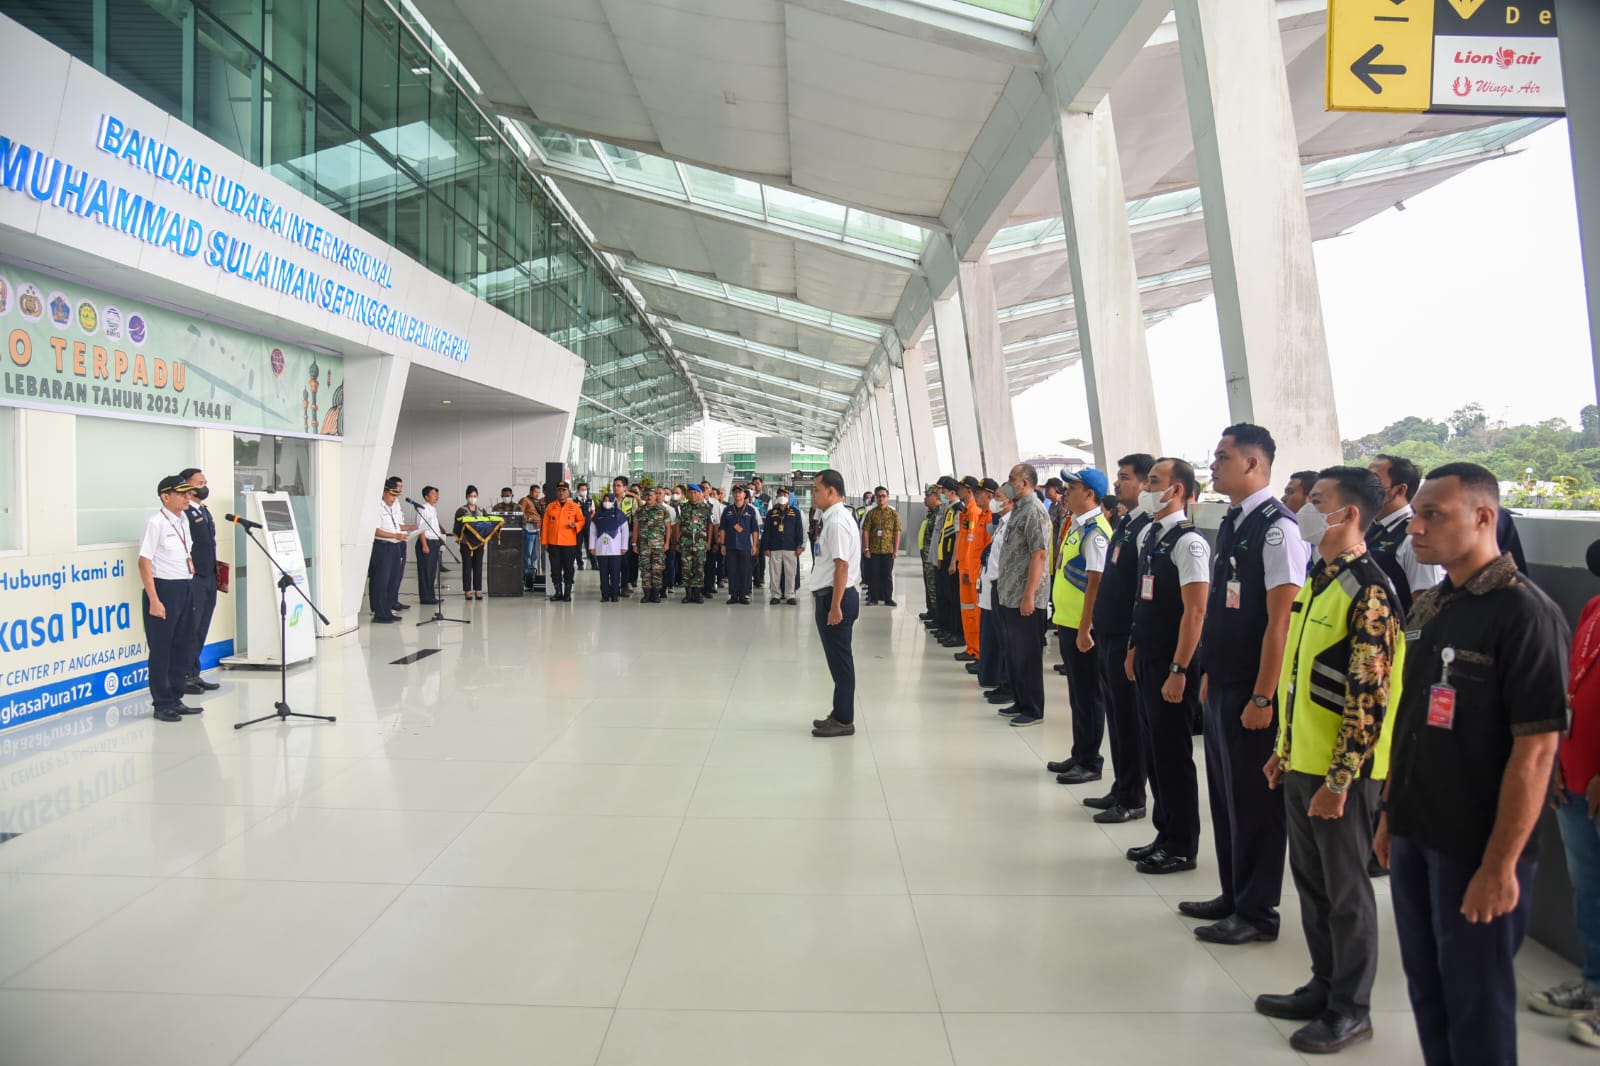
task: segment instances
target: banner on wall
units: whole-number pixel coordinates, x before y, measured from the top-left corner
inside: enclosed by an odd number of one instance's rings
[[[341,357],[264,339],[256,335],[0,262],[0,333],[6,340],[0,359],[0,404],[280,435],[343,437],[344,378]]]

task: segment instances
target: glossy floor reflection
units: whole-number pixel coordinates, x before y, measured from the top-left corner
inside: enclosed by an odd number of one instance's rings
[[[1137,876],[1120,853],[1150,836],[1149,823],[1099,828],[1078,801],[1099,787],[1061,788],[1042,768],[1069,747],[1064,680],[1049,674],[1047,725],[1012,731],[916,621],[910,567],[901,564],[902,607],[866,609],[855,633],[862,705],[856,738],[813,741],[808,722],[826,712],[826,673],[808,606],[599,605],[595,574],[581,574],[574,604],[517,599],[449,604],[472,625],[374,627],[320,643],[317,663],[291,672],[293,707],[338,715],[339,723],[267,723],[236,733],[233,722],[271,710],[277,675],[225,672],[201,719],[159,725],[142,702],[107,704],[0,736],[0,850],[0,1022],[9,1063],[471,1064],[1001,1066],[1069,1058],[1075,1063],[1296,1062],[1283,1027],[1251,1012],[1252,996],[1299,985],[1307,966],[1291,887],[1280,942],[1226,950],[1199,945],[1173,905],[1215,891],[1208,853],[1197,872],[1162,879]],[[1385,895],[1376,1040],[1343,1058],[1387,1065],[1419,1062]],[[1523,1012],[1520,1037],[1528,1063],[1592,1062],[1555,1021]],[[1520,963],[1528,988],[1569,978],[1568,965],[1530,945]],[[428,647],[442,652],[404,667],[391,661]]]

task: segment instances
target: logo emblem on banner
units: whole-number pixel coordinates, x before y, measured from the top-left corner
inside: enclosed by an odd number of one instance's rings
[[[85,301],[79,305],[77,316],[80,328],[86,333],[93,334],[99,326],[99,315],[92,303]]]
[[[146,325],[145,320],[140,314],[132,314],[128,320],[128,336],[135,344],[142,344],[146,338]]]
[[[0,275],[0,315],[4,315],[9,312],[11,301],[11,290],[9,280]]]
[[[113,306],[108,306],[104,311],[103,318],[104,332],[107,337],[113,339],[120,339],[122,335],[122,316],[120,310]]]
[[[49,312],[51,320],[56,326],[64,328],[69,322],[71,315],[71,308],[69,303],[61,293],[53,292],[49,300]]]
[[[37,321],[42,317],[44,308],[42,297],[38,289],[30,284],[26,284],[20,291],[18,302],[19,309],[24,318],[30,321]]]
[[[284,354],[281,348],[274,347],[270,354],[270,365],[275,377],[281,377],[284,372],[286,364]]]

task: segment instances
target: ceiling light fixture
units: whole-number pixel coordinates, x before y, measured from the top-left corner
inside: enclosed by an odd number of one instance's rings
[[[425,77],[431,75],[431,69],[426,66],[414,66],[410,68],[413,75],[421,77]]]
[[[449,399],[442,399],[442,404],[448,405],[453,403],[453,400]]]

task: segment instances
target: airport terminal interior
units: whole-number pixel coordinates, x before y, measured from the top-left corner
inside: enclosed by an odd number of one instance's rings
[[[1284,874],[1281,933],[1269,942],[1211,944],[1177,905],[1217,894],[1204,741],[1193,737],[1202,833],[1193,869],[1151,876],[1124,857],[1152,839],[1152,818],[1091,819],[1115,775],[1070,785],[1045,768],[1076,741],[1054,635],[1045,651],[1043,721],[1018,729],[935,634],[918,542],[930,485],[1001,487],[1020,463],[1091,489],[1129,453],[1163,453],[1147,329],[1213,300],[1230,415],[1276,434],[1275,496],[1288,473],[1340,462],[1341,434],[1313,248],[1565,124],[1588,269],[1600,269],[1600,69],[1570,58],[1600,48],[1600,9],[1584,0],[1488,1],[1498,38],[1466,0],[0,0],[0,656],[0,1064],[539,1064],[543,1066],[976,1066],[1313,1061],[1255,1001],[1306,984],[1311,969],[1294,881]],[[556,496],[629,483],[791,492],[801,520],[832,481],[852,506],[876,487],[903,527],[888,604],[857,599],[855,734],[813,736],[831,706],[826,605],[811,596],[815,527],[801,539],[798,601],[755,590],[606,601],[593,565],[561,596]],[[1514,960],[1520,1061],[1555,1066],[1597,1054],[1523,998],[1576,979],[1582,956],[1556,818],[1544,817],[1529,936]],[[1341,1051],[1355,1063],[1423,1064],[1387,877],[1375,876],[1379,953],[1368,1038]],[[1580,516],[1530,512],[1517,519],[1532,575],[1571,624],[1600,584],[1581,564],[1595,527]],[[1047,457],[1020,447],[1014,399],[1065,374],[1084,384]],[[1517,87],[1448,74],[1445,26],[1478,42],[1455,61],[1522,66]],[[153,615],[141,564],[162,587],[202,588],[215,614]],[[1226,493],[1190,509],[1205,542],[1218,538]],[[151,664],[181,638],[182,702]],[[1565,92],[1532,68],[1561,47]],[[197,572],[194,532],[210,522],[215,552]],[[445,551],[431,601],[420,551]]]

